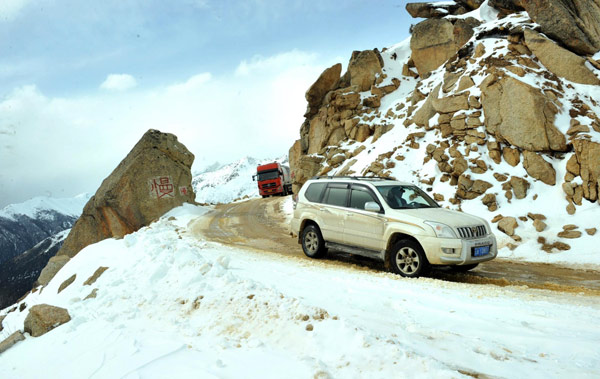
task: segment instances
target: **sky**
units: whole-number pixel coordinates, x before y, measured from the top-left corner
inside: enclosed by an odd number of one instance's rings
[[[406,0],[316,0],[312,1],[292,0],[127,0],[0,0],[0,207],[36,196],[69,197],[85,192],[92,194],[147,130],[152,128],[175,134],[196,157],[192,171],[197,171],[215,162],[228,163],[244,157],[273,158],[285,155],[298,137],[306,105],[304,94],[324,69],[339,62],[345,70],[352,51],[386,47],[407,39],[411,23],[417,23],[405,12]]]

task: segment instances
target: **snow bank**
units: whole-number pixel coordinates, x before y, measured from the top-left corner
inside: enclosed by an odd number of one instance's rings
[[[69,262],[43,290],[30,295],[23,301],[29,306],[46,303],[67,308],[73,320],[43,336],[27,339],[0,355],[0,378],[75,377],[259,377],[263,378],[392,377],[458,377],[481,374],[502,377],[591,377],[600,375],[600,357],[597,352],[600,331],[596,326],[600,310],[597,299],[575,294],[566,296],[549,292],[451,283],[430,279],[410,280],[386,273],[375,274],[320,261],[265,254],[229,248],[199,239],[188,232],[186,225],[207,210],[187,204],[170,212],[157,222],[120,240],[109,239],[87,247]],[[28,311],[7,313],[0,339],[21,328]],[[110,267],[92,286],[81,285],[100,266]],[[77,279],[58,295],[60,284],[75,273]],[[96,288],[96,298],[84,299]]]

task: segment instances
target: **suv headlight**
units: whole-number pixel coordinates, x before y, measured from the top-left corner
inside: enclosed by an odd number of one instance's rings
[[[445,224],[431,221],[425,221],[425,225],[426,224],[432,227],[435,233],[438,238],[458,238],[452,228]]]

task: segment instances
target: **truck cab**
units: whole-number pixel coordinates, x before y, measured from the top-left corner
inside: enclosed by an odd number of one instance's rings
[[[292,185],[290,171],[289,167],[276,162],[256,166],[257,168],[257,173],[253,176],[253,180],[257,181],[259,193],[263,198],[273,195],[285,196],[292,193]]]

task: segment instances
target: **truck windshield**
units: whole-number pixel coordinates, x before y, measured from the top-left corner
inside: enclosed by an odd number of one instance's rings
[[[257,173],[258,177],[258,181],[270,180],[275,179],[279,177],[279,173],[278,170],[274,169],[276,170],[264,171],[262,171]]]
[[[394,209],[433,208],[437,208],[440,206],[424,192],[416,186],[411,186],[391,185],[389,186],[377,186],[378,190],[389,206]]]

